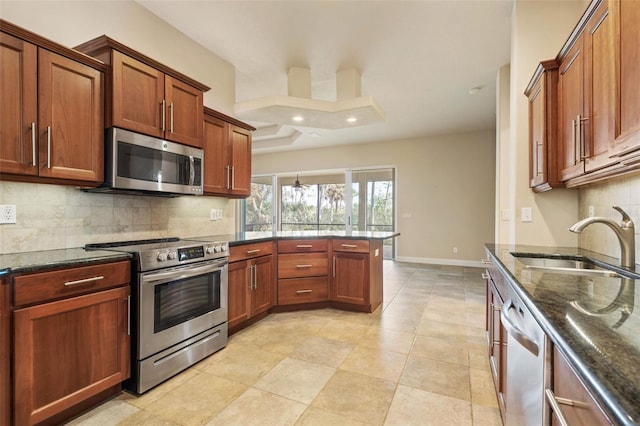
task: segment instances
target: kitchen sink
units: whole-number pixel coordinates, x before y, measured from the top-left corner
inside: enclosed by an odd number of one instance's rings
[[[526,254],[518,253],[510,253],[528,269],[545,270],[556,273],[560,273],[582,275],[596,275],[614,277],[620,277],[620,274],[614,271],[595,264],[587,259],[579,258],[534,257]]]

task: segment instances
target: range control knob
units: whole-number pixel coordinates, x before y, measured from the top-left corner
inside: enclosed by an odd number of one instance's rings
[[[225,245],[222,245],[220,246],[221,252],[225,252],[227,249]]]
[[[214,246],[214,249],[216,253],[220,252],[221,250],[221,246],[217,245],[218,246]]]
[[[171,260],[175,260],[177,257],[177,253],[175,252],[169,252],[167,255],[168,259]]]
[[[215,252],[214,246],[207,246],[206,248],[206,252],[207,254],[211,254]]]
[[[167,260],[167,254],[165,253],[158,253],[157,258],[158,261],[162,262]]]

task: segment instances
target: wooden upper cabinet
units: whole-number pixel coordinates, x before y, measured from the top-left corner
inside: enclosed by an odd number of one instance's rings
[[[106,36],[101,36],[75,47],[79,51],[99,59],[111,67],[107,104],[107,126],[115,126],[176,142],[201,148],[203,144],[203,94],[210,88]]]
[[[37,46],[5,33],[0,33],[0,61],[2,68],[0,75],[0,172],[27,175],[37,175],[38,171],[37,146]]]
[[[611,13],[617,24],[615,45],[616,53],[616,74],[618,81],[616,92],[616,101],[615,105],[617,130],[615,139],[610,142],[611,155],[623,155],[640,149],[640,88],[640,54],[639,50],[640,42],[640,2],[634,1],[612,1]]]
[[[104,133],[104,117],[102,73],[94,69],[43,49],[39,51],[39,73],[38,86],[40,106],[39,116],[40,138],[39,150],[41,159],[39,167],[41,176],[74,180],[93,181],[98,182],[103,180]]]
[[[0,20],[0,61],[2,65],[0,76],[0,173],[7,179],[89,185],[103,182],[104,118],[104,64],[6,22]]]
[[[582,138],[583,120],[585,116],[584,105],[584,71],[584,55],[583,40],[581,36],[569,51],[560,64],[558,88],[559,92],[559,120],[560,176],[563,181],[576,177],[584,173],[584,146]]]
[[[204,179],[204,193],[208,195],[219,195],[231,197],[246,197],[250,195],[251,181],[251,135],[254,128],[209,108],[204,108],[204,143],[203,147],[205,152]]]
[[[231,190],[233,195],[240,196],[246,196],[250,195],[251,179],[251,132],[238,126],[230,125],[230,135],[232,150],[231,149],[232,156],[231,165],[232,179]]]
[[[166,139],[187,144],[192,146],[203,147],[203,92],[181,81],[166,75],[165,80],[166,118],[165,133]]]
[[[163,137],[162,125],[163,119],[162,103],[164,99],[164,74],[156,69],[114,50],[112,54],[112,79],[110,96],[112,101],[111,125],[158,137]]]
[[[557,104],[558,66],[555,60],[541,62],[524,94],[528,97],[529,108],[530,187],[536,192],[541,192],[556,187],[563,187],[558,174],[558,136],[557,132],[558,112]]]
[[[605,0],[598,7],[589,21],[584,32],[585,84],[584,96],[585,114],[580,128],[585,160],[585,172],[590,172],[618,162],[609,156],[609,143],[615,139],[615,74],[614,27],[608,6],[609,2]]]

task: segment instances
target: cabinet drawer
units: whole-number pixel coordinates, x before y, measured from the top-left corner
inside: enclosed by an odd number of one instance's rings
[[[278,253],[298,253],[313,252],[328,251],[328,239],[301,239],[299,240],[278,240]]]
[[[282,305],[327,301],[328,299],[328,277],[316,277],[314,278],[307,278],[280,280],[278,282],[278,304]]]
[[[360,240],[338,239],[334,239],[332,242],[332,247],[333,251],[350,252],[369,252],[369,240]]]
[[[14,278],[14,305],[19,306],[44,302],[46,301],[64,298],[114,287],[121,285],[130,285],[130,261],[111,263],[87,266],[55,271],[18,276]]]
[[[553,395],[547,390],[546,395],[547,399],[552,403],[552,425],[556,425],[561,424],[556,420],[559,416],[557,411],[553,409],[553,398],[559,408],[562,415],[570,425],[583,425],[587,426],[606,425],[612,424],[607,418],[601,409],[562,354],[554,346],[553,359],[554,357],[553,376]]]
[[[311,253],[309,254],[282,254],[278,256],[278,278],[285,278],[304,277],[328,275],[328,255],[325,253]]]
[[[273,242],[271,241],[264,242],[247,244],[235,246],[230,247],[230,253],[229,262],[233,262],[246,259],[272,254],[273,250]]]

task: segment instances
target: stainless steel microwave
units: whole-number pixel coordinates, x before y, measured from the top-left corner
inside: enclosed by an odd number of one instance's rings
[[[102,192],[144,192],[150,195],[163,195],[167,196],[187,194],[192,195],[203,195],[203,150],[114,127],[107,129],[105,152],[105,183],[102,188]]]

